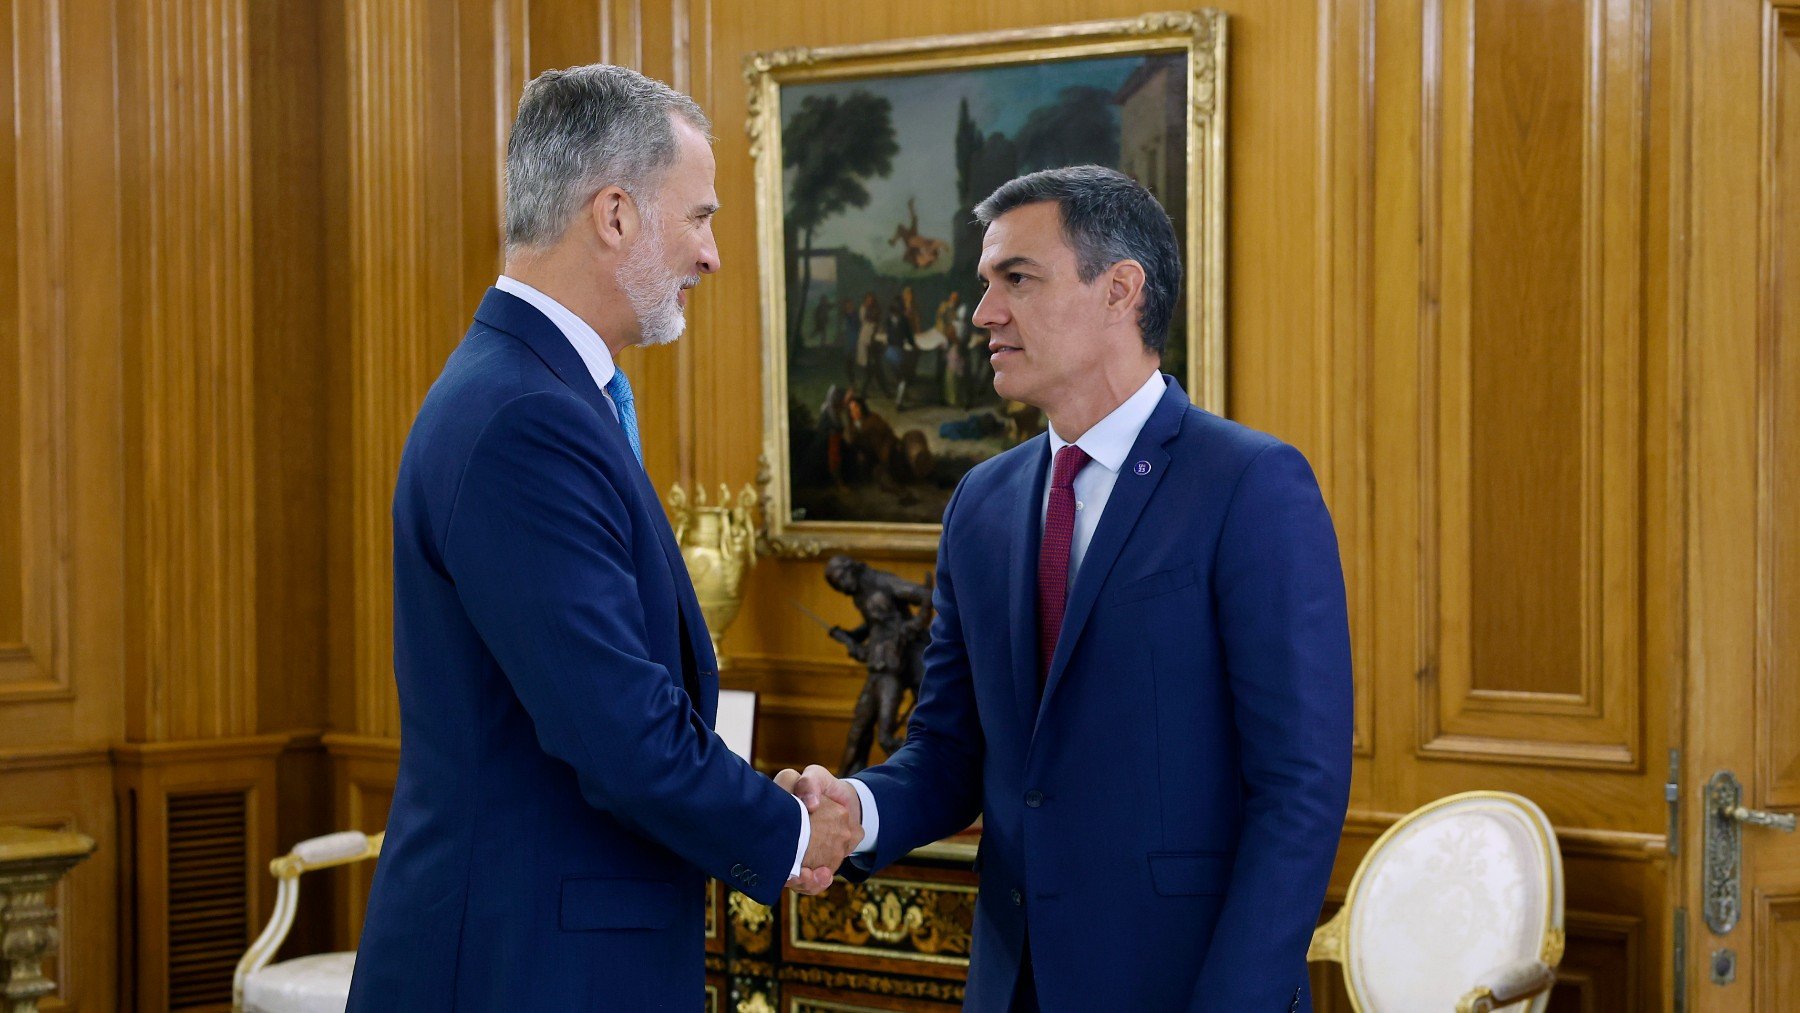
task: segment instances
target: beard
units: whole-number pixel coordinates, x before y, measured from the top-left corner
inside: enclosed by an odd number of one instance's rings
[[[698,282],[698,277],[682,278],[666,267],[667,257],[666,244],[659,217],[647,214],[643,219],[645,226],[642,240],[619,268],[618,281],[640,325],[640,345],[650,346],[665,345],[678,339],[685,329],[685,320],[678,298],[679,290]]]

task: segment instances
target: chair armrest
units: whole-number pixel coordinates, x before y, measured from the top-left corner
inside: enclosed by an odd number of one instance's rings
[[[289,854],[279,857],[271,862],[271,873],[279,879],[291,879],[305,872],[354,863],[379,856],[385,833],[367,835],[360,831],[342,831],[305,840],[296,845]]]
[[[1498,967],[1478,977],[1476,986],[1460,999],[1457,1006],[1457,1013],[1486,1013],[1547,991],[1555,984],[1555,968],[1539,959],[1525,958]]]
[[[1344,962],[1344,948],[1348,925],[1348,905],[1345,905],[1326,923],[1317,927],[1312,937],[1306,957],[1308,962]]]
[[[233,1010],[241,1010],[245,983],[249,977],[267,965],[285,940],[295,917],[299,892],[298,877],[305,872],[350,864],[379,856],[386,832],[371,836],[359,831],[343,831],[301,841],[290,852],[271,861],[269,869],[278,882],[276,903],[268,923],[239,961],[233,976]]]

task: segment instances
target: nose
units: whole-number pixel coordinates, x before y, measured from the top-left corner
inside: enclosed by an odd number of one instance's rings
[[[698,253],[696,264],[696,268],[699,274],[711,274],[717,272],[720,268],[720,257],[710,224],[710,222],[701,237],[702,241]]]
[[[1005,308],[1004,299],[999,286],[990,286],[984,292],[971,317],[973,324],[981,329],[989,329],[1007,322],[1009,316]]]

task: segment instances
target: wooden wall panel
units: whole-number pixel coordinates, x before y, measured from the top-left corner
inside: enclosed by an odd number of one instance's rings
[[[1794,283],[1796,258],[1800,256],[1800,10],[1779,11],[1772,27],[1771,80],[1768,84],[1771,103],[1765,128],[1766,270],[1763,340],[1760,355],[1762,475],[1762,541],[1768,547],[1761,561],[1757,709],[1761,716],[1759,753],[1767,766],[1758,777],[1770,805],[1800,806],[1800,528],[1792,522],[1800,499],[1800,379],[1800,284]]]
[[[173,4],[142,1],[120,4],[121,149],[127,185],[123,224],[127,253],[125,362],[131,583],[128,735],[139,741],[244,735],[255,727],[256,624],[253,277],[249,109],[243,99],[249,58],[244,0],[202,0]]]
[[[391,677],[391,528],[389,506],[400,452],[412,415],[437,369],[453,338],[430,327],[443,311],[432,305],[424,233],[431,210],[426,181],[427,93],[424,64],[432,55],[427,46],[428,3],[355,1],[345,4],[347,69],[351,84],[347,121],[349,144],[349,271],[352,465],[351,480],[354,611],[355,730],[398,735],[398,718]]]
[[[1511,763],[1526,755],[1548,764],[1631,769],[1641,764],[1641,406],[1644,228],[1641,212],[1645,171],[1647,15],[1636,0],[1560,0],[1522,5],[1446,0],[1428,5],[1422,135],[1425,296],[1421,337],[1426,545],[1423,603],[1428,612],[1421,703],[1427,753]]]
[[[335,402],[326,383],[328,359],[338,351],[327,337],[320,106],[320,9],[312,3],[251,3],[248,8],[249,64],[245,96],[250,112],[250,228],[256,261],[252,314],[257,353],[253,364],[257,647],[255,671],[257,733],[322,727],[326,720],[326,558],[328,503],[333,493],[324,427]]]
[[[466,329],[481,292],[499,271],[498,208],[500,146],[503,141],[501,83],[495,75],[493,25],[486,5],[352,0],[343,6],[344,109],[328,109],[348,154],[345,291],[348,330],[350,541],[352,728],[362,733],[393,736],[400,730],[392,676],[392,564],[390,507],[401,448],[423,395]]]
[[[1315,248],[1319,289],[1313,353],[1320,360],[1316,446],[1311,458],[1331,510],[1338,537],[1347,590],[1355,680],[1355,748],[1358,756],[1374,755],[1374,647],[1377,619],[1373,572],[1375,553],[1373,521],[1375,475],[1371,466],[1374,297],[1375,131],[1375,0],[1344,0],[1319,5],[1319,159],[1314,182],[1320,191]]]
[[[1582,256],[1592,207],[1583,197],[1594,175],[1584,163],[1591,104],[1586,101],[1590,54],[1603,51],[1589,41],[1586,0],[1554,0],[1523,5],[1477,0],[1471,5],[1467,38],[1449,37],[1445,45],[1471,44],[1465,135],[1452,142],[1468,148],[1467,239],[1453,255],[1467,260],[1466,419],[1466,474],[1446,473],[1445,481],[1468,483],[1468,582],[1482,592],[1471,600],[1468,636],[1472,690],[1585,699],[1583,633],[1584,394],[1592,381],[1582,370],[1591,335],[1582,318],[1592,298]]]
[[[0,311],[5,325],[0,354],[11,366],[0,371],[0,702],[65,698],[71,695],[67,635],[68,468],[66,382],[69,347],[63,273],[67,239],[61,80],[55,11],[39,4],[23,4],[0,32],[5,107],[0,116],[6,137],[0,144],[0,221],[13,223],[0,243]]]
[[[1754,957],[1755,976],[1754,987],[1759,1001],[1758,1009],[1775,1009],[1782,998],[1800,995],[1800,895],[1768,893],[1755,897],[1754,906],[1758,951]]]
[[[121,566],[118,333],[120,268],[113,58],[115,42],[110,0],[21,0],[9,5],[0,28],[0,324],[0,592],[0,823],[72,829],[94,837],[99,851],[62,881],[56,901],[64,945],[54,968],[60,996],[44,1009],[117,1010],[117,854],[107,744],[122,731]]]

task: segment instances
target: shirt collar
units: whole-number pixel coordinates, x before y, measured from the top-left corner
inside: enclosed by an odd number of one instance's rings
[[[1159,402],[1166,388],[1166,381],[1160,371],[1154,371],[1137,391],[1074,442],[1095,462],[1116,473],[1123,464],[1138,436]],[[1052,425],[1048,432],[1052,457],[1069,443],[1057,434]]]
[[[598,388],[604,392],[617,370],[609,349],[594,329],[560,302],[527,284],[503,274],[494,282],[494,287],[524,300],[545,315],[567,339],[583,361]]]

